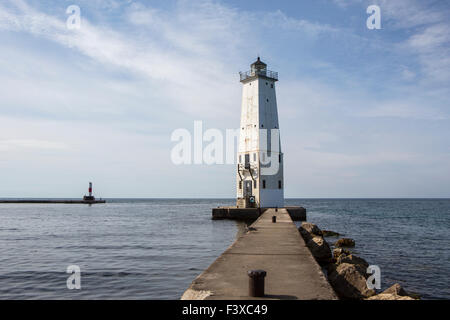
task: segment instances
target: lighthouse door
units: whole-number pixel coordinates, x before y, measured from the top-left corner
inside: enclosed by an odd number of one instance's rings
[[[251,180],[249,181],[244,181],[244,198],[248,198],[248,197],[252,196],[252,182]]]

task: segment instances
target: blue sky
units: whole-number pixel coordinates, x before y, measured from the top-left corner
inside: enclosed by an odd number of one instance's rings
[[[448,197],[450,193],[450,24],[450,6],[447,1],[390,0],[244,1],[150,1],[82,0],[58,1],[8,0],[0,2],[0,197],[78,197],[85,193],[88,181],[92,180],[99,197],[235,197],[235,165],[175,165],[170,161],[171,133],[178,128],[193,130],[194,120],[203,120],[203,127],[224,130],[239,126],[241,94],[238,71],[247,70],[258,54],[274,70],[279,72],[277,95],[283,151],[285,155],[285,193],[287,197]],[[381,7],[381,30],[366,29],[366,8],[373,3]],[[81,29],[68,31],[66,8],[73,3],[81,8]]]

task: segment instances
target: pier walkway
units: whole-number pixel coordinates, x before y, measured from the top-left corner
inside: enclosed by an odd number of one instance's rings
[[[286,209],[267,209],[251,226],[250,231],[240,237],[218,258],[201,274],[194,280],[188,290],[183,294],[182,299],[192,300],[199,299],[218,299],[222,300],[247,299],[300,299],[304,300],[319,299],[337,299],[336,295],[323,274],[321,269],[310,252]],[[267,273],[265,280],[265,296],[261,298],[252,298],[248,296],[248,288],[249,278],[246,272],[253,269],[264,269]],[[272,223],[272,216],[276,216],[276,223]]]

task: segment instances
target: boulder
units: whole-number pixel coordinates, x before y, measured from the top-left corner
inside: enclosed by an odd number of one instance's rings
[[[349,238],[342,238],[335,242],[335,246],[338,247],[354,247],[355,245],[355,241],[353,239]]]
[[[321,229],[316,225],[312,223],[306,222],[302,222],[301,227],[302,228],[306,230],[307,232],[318,235],[321,235]]]
[[[365,300],[416,300],[408,296],[402,296],[395,294],[383,293],[381,293],[368,298]]]
[[[332,256],[330,247],[329,246],[327,242],[320,236],[314,236],[306,243],[311,252],[314,257],[319,263],[320,264],[329,263]]]
[[[342,255],[337,258],[336,264],[340,264],[345,263],[355,265],[355,266],[360,272],[366,276],[367,276],[367,269],[369,265],[364,259],[352,254],[348,255]]]
[[[322,230],[322,236],[325,237],[338,237],[341,235],[338,233],[333,231],[327,230]]]
[[[400,296],[410,296],[403,288],[400,284],[396,283],[387,289],[382,292],[382,294],[392,294]]]
[[[351,253],[347,250],[342,248],[335,248],[333,251],[333,256],[336,260],[337,259],[341,256],[344,255],[348,255]]]
[[[416,300],[420,300],[421,299],[421,295],[417,293],[409,292],[408,291],[408,296]]]
[[[312,239],[315,235],[321,236],[322,232],[317,226],[317,225],[310,223],[306,222],[302,222],[301,227],[300,225],[299,230],[305,242],[307,242]]]
[[[362,299],[370,297],[376,294],[373,289],[368,289],[366,281],[366,277],[356,265],[348,263],[342,263],[338,265],[330,264],[329,268],[328,279],[330,283],[340,298],[345,299]]]

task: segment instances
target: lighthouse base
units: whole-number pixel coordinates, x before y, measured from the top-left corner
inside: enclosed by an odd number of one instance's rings
[[[261,215],[269,208],[249,208],[227,207],[212,208],[212,219],[215,220],[229,219],[230,220],[253,221],[257,219]],[[285,207],[293,221],[306,221],[306,209],[302,207],[296,206],[294,207]]]

